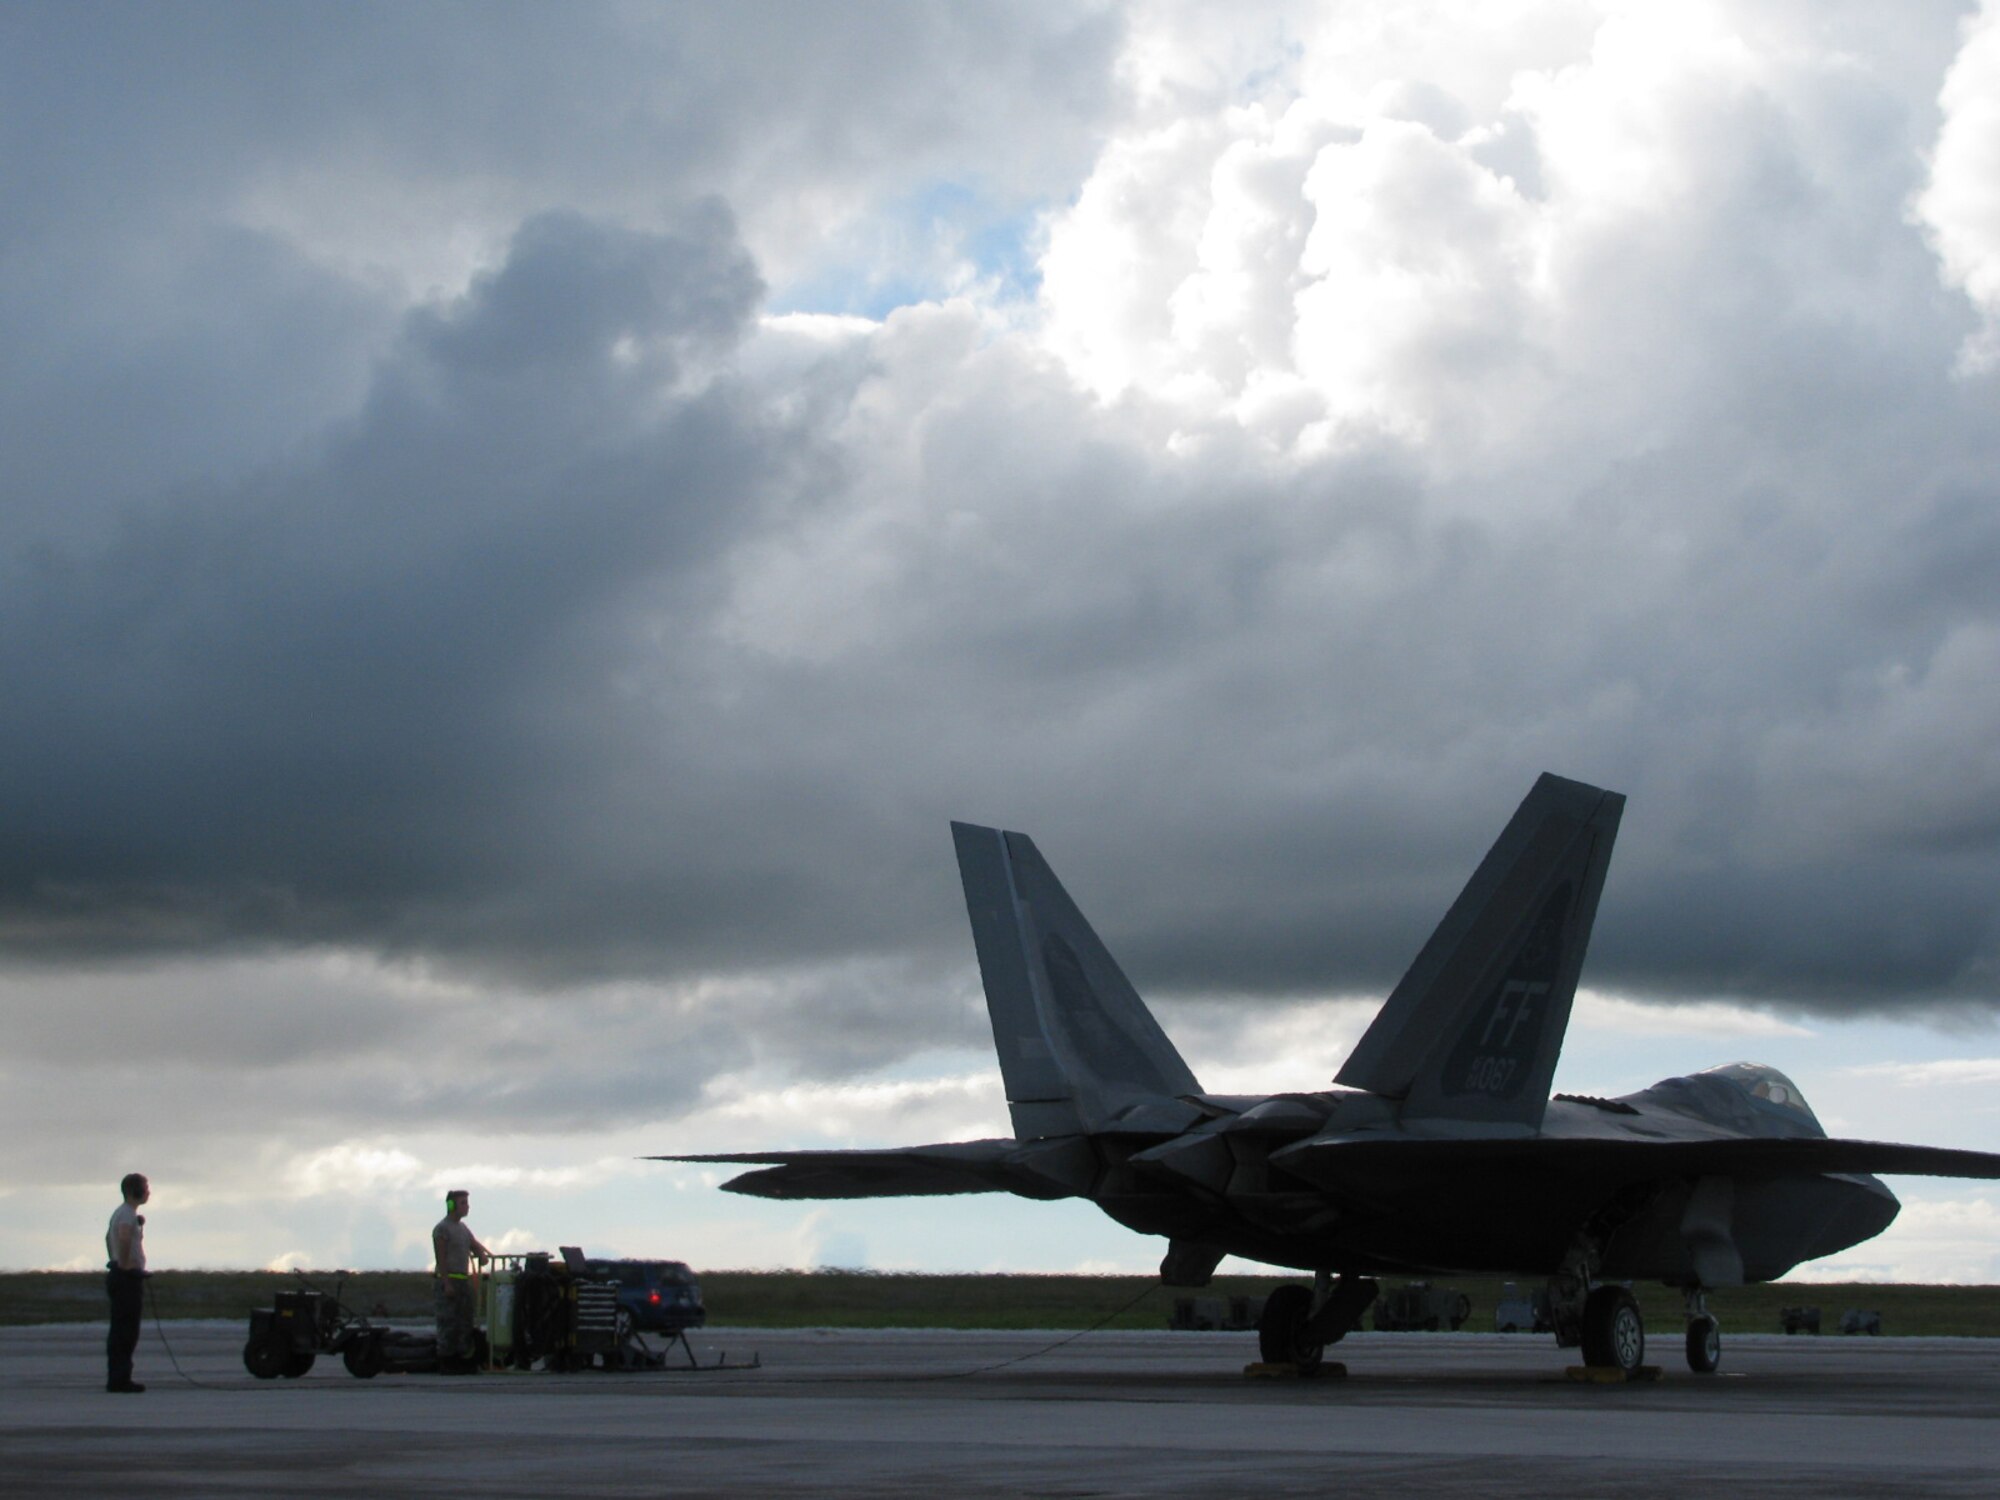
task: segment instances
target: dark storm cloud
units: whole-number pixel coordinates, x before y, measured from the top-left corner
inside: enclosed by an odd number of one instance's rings
[[[282,38],[193,11],[184,68],[137,69],[154,94],[166,135],[120,163],[108,131],[33,193],[92,253],[65,273],[58,230],[17,231],[1,269],[10,317],[65,358],[7,387],[26,462],[8,479],[0,667],[15,730],[1,744],[0,923],[16,954],[56,962],[340,944],[507,986],[762,979],[775,997],[675,1011],[671,1068],[613,1071],[592,1110],[680,1109],[708,1071],[760,1060],[804,1072],[939,1043],[935,993],[960,996],[971,960],[944,825],[959,816],[1031,831],[1143,987],[1167,994],[1385,991],[1539,770],[1591,778],[1632,794],[1589,976],[1617,989],[1847,1009],[1994,997],[2000,534],[1991,387],[1951,379],[1968,321],[1899,208],[1916,185],[1923,124],[1862,90],[1852,180],[1815,172],[1809,126],[1749,94],[1684,106],[1694,190],[1566,247],[1561,297],[1540,308],[1502,297],[1401,350],[1381,385],[1438,394],[1430,439],[1390,428],[1301,457],[1208,413],[1179,430],[1142,398],[1094,400],[1048,354],[956,307],[908,309],[868,333],[764,328],[756,236],[921,178],[929,152],[1002,163],[1011,92],[1064,106],[1022,160],[1065,159],[1103,106],[1107,36],[861,7],[823,33],[773,10],[676,9],[619,36],[675,83],[648,90],[602,32],[620,12],[525,10],[514,33],[364,13],[410,45],[379,78],[315,10]],[[215,230],[235,192],[273,192],[259,163],[356,188],[377,209],[508,167],[483,213],[506,231],[464,293],[414,305],[326,248],[339,226]],[[397,1064],[351,1084],[366,1109],[562,1113],[573,1061],[501,1031],[451,1080]],[[83,227],[161,227],[165,291]],[[143,315],[136,341],[82,319],[93,275]],[[1448,229],[1460,172],[1393,180]],[[871,987],[840,967],[888,954],[944,978]],[[201,98],[238,47],[284,67]],[[128,221],[83,182],[93,161],[141,200]],[[460,76],[438,106],[414,82],[449,49]],[[296,92],[302,118],[270,142],[258,130]],[[1265,307],[1297,312],[1283,265]],[[1444,144],[1402,133],[1412,163]],[[880,55],[865,84],[839,61]]]
[[[359,3],[330,7],[290,0],[248,8],[215,0],[165,7],[31,0],[0,17],[0,147],[7,163],[10,212],[0,230],[0,251],[24,259],[51,255],[143,283],[200,254],[196,241],[219,220],[283,231],[308,224],[378,271],[392,268],[425,237],[443,239],[558,205],[655,226],[663,204],[709,191],[752,202],[759,223],[816,240],[886,195],[914,192],[949,172],[1016,214],[1065,189],[1087,161],[1117,95],[1106,83],[1122,36],[1119,16],[1106,7],[893,4],[829,7],[793,0],[706,5]]]
[[[24,789],[0,875],[22,944],[201,944],[240,935],[315,938],[358,932],[394,944],[410,902],[447,893],[461,903],[516,885],[538,861],[530,787],[585,772],[599,729],[564,712],[604,693],[617,666],[597,632],[638,593],[662,630],[698,604],[730,539],[758,523],[789,443],[724,383],[702,383],[694,367],[727,355],[762,290],[725,211],[711,204],[665,236],[618,230],[566,215],[541,215],[521,227],[505,264],[448,307],[413,312],[357,419],[335,429],[305,462],[214,493],[191,487],[130,521],[101,549],[20,548],[8,559],[3,671],[24,732],[0,751],[8,784]]]
[[[1112,12],[981,5],[748,3],[717,6],[206,3],[160,6],[31,0],[0,12],[0,348],[0,429],[9,459],[0,486],[13,537],[101,541],[110,522],[180,481],[214,485],[278,460],[359,403],[412,295],[459,282],[467,262],[495,258],[520,221],[554,208],[651,229],[669,229],[677,202],[714,193],[751,209],[750,237],[782,274],[807,268],[824,239],[882,195],[914,191],[945,171],[975,176],[1000,219],[1026,212],[1081,172],[1113,97],[1103,81],[1115,58],[1120,25]]]
[[[1600,985],[1848,1007],[1986,994],[1994,940],[1981,883],[1993,850],[1969,807],[1945,809],[1969,849],[1927,859],[1923,810],[1882,803],[1895,775],[1869,766],[1870,810],[1840,804],[1841,695],[1923,696],[1926,681],[1885,667],[1932,660],[1951,631],[1992,611],[1970,560],[1994,549],[1993,507],[1965,502],[1982,433],[1941,381],[1911,416],[1890,372],[1845,398],[1883,430],[1966,451],[1890,514],[1864,502],[1901,475],[1900,444],[1881,435],[1848,470],[1773,478],[1758,445],[1717,460],[1699,439],[1590,479],[1537,517],[1520,494],[1439,497],[1396,444],[1280,475],[1227,446],[1196,463],[1165,460],[1035,362],[1002,346],[965,359],[944,312],[906,349],[825,362],[783,393],[820,387],[804,410],[726,378],[687,389],[690,370],[725,364],[758,294],[754,274],[713,205],[662,237],[547,215],[522,226],[505,263],[452,305],[413,313],[360,413],[301,468],[169,512],[97,557],[40,562],[10,594],[8,674],[44,732],[9,742],[9,781],[36,789],[6,874],[16,949],[54,955],[334,940],[548,982],[733,972],[903,950],[967,965],[943,826],[954,815],[1029,828],[1144,985],[1157,991],[1384,991],[1539,769],[1595,777],[1634,795],[1592,965]],[[902,379],[924,468],[915,492],[885,494],[870,451],[837,445],[828,428]],[[893,1052],[928,1033],[857,1026],[869,1008],[833,980],[799,1000],[816,1039],[786,1065],[817,1069],[864,1030]],[[676,1054],[722,1067],[757,1026],[693,1021]],[[510,1098],[561,1072],[498,1060],[463,1093]],[[674,1086],[610,1092],[648,1108],[687,1098],[700,1066]],[[1819,767],[1763,764],[1788,733]],[[1922,573],[1922,589],[1883,587],[1883,564]],[[1882,723],[1882,705],[1853,702],[1856,728]]]

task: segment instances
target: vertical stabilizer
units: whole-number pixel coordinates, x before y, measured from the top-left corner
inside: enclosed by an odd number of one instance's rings
[[[1538,1127],[1543,1115],[1625,798],[1617,794],[1544,773],[1535,785],[1340,1070],[1336,1082],[1402,1100],[1405,1121],[1428,1118]]]
[[[1029,838],[1021,834],[954,822],[952,830],[990,1017],[1016,1136],[1023,1140],[1102,1129],[1136,1105],[1199,1092],[1195,1078]]]

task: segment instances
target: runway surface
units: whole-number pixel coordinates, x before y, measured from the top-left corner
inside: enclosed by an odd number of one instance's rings
[[[1569,1357],[1544,1336],[1356,1334],[1336,1348],[1350,1376],[1307,1382],[1245,1379],[1255,1336],[1207,1333],[1093,1333],[1046,1353],[1057,1334],[709,1330],[695,1341],[705,1358],[762,1356],[759,1370],[351,1378],[331,1359],[298,1381],[256,1382],[242,1368],[243,1324],[173,1323],[164,1333],[190,1382],[176,1375],[151,1324],[138,1355],[143,1397],[103,1393],[102,1327],[0,1328],[0,1469],[7,1495],[193,1495],[566,1497],[623,1495],[1204,1496],[1352,1493],[1370,1496],[1989,1496],[2000,1492],[2000,1341],[1725,1336],[1723,1375],[1696,1378],[1681,1364],[1678,1329],[1652,1341],[1665,1378],[1653,1385],[1583,1386],[1561,1378]]]

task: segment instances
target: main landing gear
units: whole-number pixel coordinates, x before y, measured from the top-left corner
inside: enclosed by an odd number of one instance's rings
[[[1581,1347],[1585,1367],[1633,1375],[1643,1366],[1646,1333],[1639,1305],[1626,1286],[1595,1283],[1613,1235],[1657,1197],[1657,1188],[1639,1184],[1612,1197],[1579,1229],[1556,1273],[1549,1279],[1545,1295],[1547,1315],[1561,1348]],[[1686,1357],[1690,1369],[1701,1374],[1713,1373],[1721,1360],[1719,1325],[1706,1306],[1706,1288],[1698,1284],[1682,1288],[1687,1322]]]
[[[1644,1364],[1645,1338],[1643,1320],[1637,1301],[1626,1287],[1614,1284],[1595,1287],[1587,1294],[1582,1315],[1581,1344],[1585,1367],[1614,1369],[1630,1376]]]
[[[1326,1345],[1338,1341],[1357,1325],[1362,1313],[1379,1293],[1379,1283],[1371,1278],[1343,1275],[1336,1281],[1329,1272],[1317,1272],[1314,1289],[1297,1284],[1281,1285],[1269,1295],[1258,1323],[1260,1360],[1270,1365],[1291,1365],[1300,1376],[1309,1376],[1321,1370]]]
[[[1276,1288],[1268,1297],[1258,1323],[1259,1354],[1265,1364],[1292,1364],[1301,1376],[1316,1373],[1323,1361],[1325,1342],[1311,1340],[1307,1334],[1313,1298],[1311,1290],[1303,1285],[1287,1284]]]
[[[1593,1287],[1585,1297],[1577,1327],[1585,1367],[1620,1371],[1629,1376],[1644,1364],[1645,1330],[1639,1305],[1629,1290],[1614,1283]],[[1713,1374],[1720,1364],[1721,1342],[1718,1320],[1707,1310],[1705,1289],[1693,1286],[1682,1291],[1687,1316],[1685,1350],[1688,1367],[1697,1374]]]

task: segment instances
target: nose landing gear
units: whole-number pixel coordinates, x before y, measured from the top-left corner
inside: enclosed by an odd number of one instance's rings
[[[1719,1321],[1707,1311],[1705,1289],[1695,1286],[1684,1289],[1684,1302],[1687,1318],[1686,1343],[1686,1357],[1689,1368],[1697,1374],[1713,1374],[1719,1365],[1721,1352]]]

